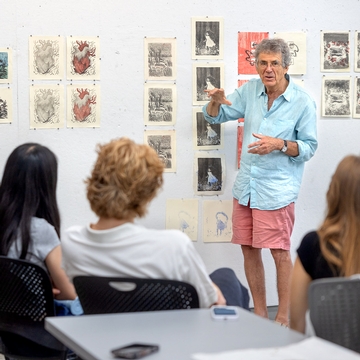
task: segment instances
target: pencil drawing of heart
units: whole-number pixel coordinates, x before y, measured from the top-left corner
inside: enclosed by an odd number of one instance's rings
[[[73,61],[74,71],[78,74],[84,74],[89,67],[90,67],[91,63],[90,57],[95,55],[96,49],[95,47],[91,49],[90,48],[89,44],[85,41],[77,41],[75,42],[79,45],[74,47],[74,52]]]
[[[76,120],[81,122],[85,120],[92,113],[92,109],[90,105],[91,104],[96,104],[96,95],[90,96],[89,90],[85,89],[86,90],[77,88],[76,91],[80,94],[75,96],[76,97],[74,101],[73,112]]]

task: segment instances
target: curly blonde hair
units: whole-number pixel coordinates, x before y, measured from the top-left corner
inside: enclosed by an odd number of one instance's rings
[[[147,145],[140,145],[127,138],[115,139],[104,145],[98,145],[97,152],[99,154],[90,177],[86,179],[87,189],[87,197],[90,203],[92,210],[100,217],[122,219],[126,220],[144,216],[146,213],[146,205],[155,197],[158,190],[163,185],[163,172],[164,166],[154,149]]]
[[[339,164],[332,178],[327,194],[327,203],[328,207],[325,219],[318,232],[320,240],[320,245],[321,251],[328,263],[343,276],[349,276],[355,274],[360,273],[360,156],[350,155],[344,158]]]

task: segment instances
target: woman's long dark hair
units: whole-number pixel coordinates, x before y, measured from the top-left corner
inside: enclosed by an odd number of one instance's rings
[[[55,156],[48,148],[35,143],[27,143],[17,147],[11,154],[6,163],[0,187],[0,254],[6,256],[12,244],[19,235],[21,238],[21,252],[20,259],[25,259],[28,251],[29,245],[31,241],[30,232],[31,221],[32,217],[44,218],[49,224],[53,225],[59,237],[60,234],[60,219],[56,197],[57,173],[57,161]]]

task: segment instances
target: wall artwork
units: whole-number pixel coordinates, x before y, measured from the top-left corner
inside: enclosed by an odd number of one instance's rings
[[[58,85],[45,85],[34,85],[30,86],[30,129],[39,129],[62,128],[64,127],[65,120],[64,105],[64,88],[58,84]]]
[[[198,235],[198,199],[167,199],[166,204],[166,229],[177,229],[181,231],[187,235],[192,241],[197,241]]]
[[[163,83],[159,84],[150,83],[146,83],[144,87],[144,125],[174,125],[176,121],[177,98],[176,89],[176,85]]]
[[[224,155],[201,154],[197,154],[195,158],[194,186],[196,195],[218,195],[222,194],[224,190],[225,178],[225,159]]]
[[[203,242],[231,242],[232,234],[232,214],[233,200],[207,200],[203,202]]]
[[[354,71],[356,72],[360,72],[360,33],[359,31],[355,31],[354,40],[355,38],[355,45],[354,49],[355,49],[354,53],[355,53]]]
[[[0,123],[12,123],[13,119],[12,120],[13,115],[12,114],[12,92],[11,88],[7,88],[3,87],[5,88],[0,88]]]
[[[29,36],[29,78],[32,80],[62,80],[64,75],[64,41],[62,37],[58,36]]]
[[[350,50],[349,35],[350,35],[349,31],[345,32],[327,32],[321,31],[321,72],[349,72],[350,70],[349,56]]]
[[[71,84],[67,86],[67,127],[70,128],[100,127],[100,86],[95,84],[83,84]]]
[[[299,75],[306,74],[306,32],[279,32],[274,34],[275,38],[280,38],[286,41],[289,47],[290,51],[291,59],[291,63],[288,72],[291,75]]]
[[[215,88],[224,88],[224,64],[220,63],[211,63],[201,64],[197,63],[193,65],[193,105],[204,105],[210,100],[207,94],[204,90],[211,90]]]
[[[243,141],[244,129],[244,124],[239,124],[237,128],[237,166],[239,170],[240,168],[241,158]]]
[[[99,37],[89,36],[68,36],[67,39],[67,80],[86,80],[91,81],[96,80],[100,80],[100,42]]]
[[[0,83],[8,83],[8,84],[12,82],[12,49],[8,48],[0,48]]]
[[[255,63],[255,59],[254,52],[255,54],[255,49],[258,43],[265,38],[268,38],[269,34],[268,32],[238,32],[238,74],[257,74]]]
[[[212,124],[208,123],[205,119],[202,111],[200,107],[196,107],[198,108],[193,108],[193,142],[195,150],[211,150],[222,149],[224,146],[224,141],[223,124]]]
[[[238,88],[242,86],[244,84],[250,80],[244,79],[238,79]],[[238,122],[244,122],[244,118],[240,118],[239,117]]]
[[[353,118],[360,118],[360,78],[358,77],[355,78],[354,95],[354,103],[353,114]]]
[[[223,39],[224,33],[223,28],[223,18],[217,17],[192,17],[192,59],[223,59]]]
[[[145,80],[176,80],[176,68],[177,70],[176,61],[177,54],[176,51],[176,38],[148,38],[144,37],[144,50]]]
[[[164,172],[176,172],[176,147],[175,130],[146,130],[144,133],[144,142],[153,148],[157,153],[159,157],[164,163]]]
[[[351,117],[351,97],[352,93],[351,88],[351,80],[350,76],[338,77],[323,76],[322,83],[322,116],[327,117]]]

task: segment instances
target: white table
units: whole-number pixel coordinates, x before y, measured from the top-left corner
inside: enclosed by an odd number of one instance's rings
[[[240,317],[236,320],[219,321],[211,319],[210,309],[192,309],[190,310],[182,310],[132,313],[97,315],[89,315],[77,317],[48,317],[45,321],[45,328],[59,340],[85,360],[109,360],[114,359],[110,350],[124,345],[136,342],[155,344],[160,346],[159,352],[145,358],[151,360],[183,360],[190,359],[191,354],[199,352],[214,352],[253,347],[264,347],[281,346],[298,342],[305,339],[304,335],[280,326],[268,320],[259,317],[240,308]]]

